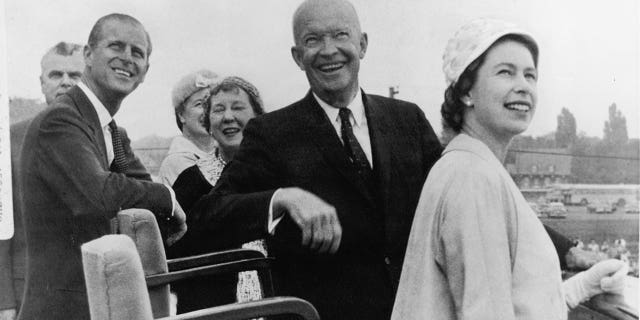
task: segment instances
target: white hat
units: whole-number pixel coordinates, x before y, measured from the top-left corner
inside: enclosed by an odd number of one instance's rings
[[[182,103],[195,93],[205,88],[212,89],[218,82],[218,75],[210,70],[203,69],[189,74],[180,79],[173,88],[172,93],[172,103],[174,108],[178,109]]]
[[[461,27],[448,42],[443,55],[443,69],[447,86],[449,86],[457,82],[460,76],[469,65],[486,51],[498,39],[506,35],[512,34],[521,36],[531,43],[535,52],[533,53],[534,59],[537,64],[538,47],[536,42],[532,36],[527,32],[519,28],[514,24],[500,20],[483,18],[475,20]]]

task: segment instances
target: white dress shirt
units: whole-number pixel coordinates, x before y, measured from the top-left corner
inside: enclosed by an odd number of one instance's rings
[[[351,111],[350,120],[354,135],[364,152],[372,169],[372,150],[368,126],[361,92],[359,89],[356,95],[347,107]],[[339,108],[330,105],[321,99],[314,93],[313,94],[315,99],[325,112],[330,120],[338,135],[341,139],[341,121],[339,115]]]

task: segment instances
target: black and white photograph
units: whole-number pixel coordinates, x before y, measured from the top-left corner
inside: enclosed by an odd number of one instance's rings
[[[514,319],[627,320],[639,318],[640,140],[640,5],[637,1],[521,0],[386,1],[380,0],[95,0],[10,0],[0,3],[0,233],[0,320],[63,319],[372,319]]]

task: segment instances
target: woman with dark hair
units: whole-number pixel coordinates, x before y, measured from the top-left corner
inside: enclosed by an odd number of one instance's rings
[[[220,156],[225,165],[232,160],[242,140],[243,129],[248,121],[258,115],[264,114],[263,104],[257,89],[243,78],[231,76],[224,79],[220,84],[213,88],[210,103],[209,117],[211,134],[219,143]],[[262,298],[260,284],[256,271],[242,272],[238,275],[237,298],[240,302],[255,300]],[[258,250],[267,255],[265,240],[256,240],[242,245],[243,248]],[[220,177],[218,173],[216,180]]]
[[[502,164],[511,139],[527,129],[536,108],[538,47],[532,36],[510,24],[500,21],[483,19],[474,21],[460,29],[447,45],[444,56],[444,71],[448,86],[442,108],[443,124],[450,138],[441,158],[430,171],[418,204],[408,245],[392,319],[567,319],[567,306],[574,307],[585,299],[602,292],[620,292],[624,287],[625,265],[616,259],[603,261],[563,283],[558,258],[550,238]]]
[[[212,89],[210,103],[209,117],[210,125],[209,129],[212,136],[218,141],[220,154],[221,158],[226,162],[231,161],[242,140],[242,131],[247,122],[252,118],[259,115],[264,114],[263,103],[257,90],[252,84],[241,78],[232,76],[224,79],[216,86]]]
[[[200,197],[208,193],[216,183],[223,169],[233,158],[241,143],[244,128],[249,120],[264,113],[264,108],[259,92],[252,84],[241,78],[235,77],[227,77],[216,83],[210,88],[208,97],[204,104],[207,129],[205,129],[218,145],[212,152],[212,157],[194,163],[183,171],[173,184],[173,188],[176,193],[177,200],[188,215],[192,207]]]
[[[167,249],[168,258],[176,258],[201,254],[238,247],[240,243],[225,242],[218,236],[215,241],[210,240],[209,231],[205,226],[194,225],[189,223],[193,206],[200,197],[209,193],[216,183],[227,163],[232,160],[241,143],[244,128],[249,120],[264,113],[263,103],[258,90],[250,83],[239,77],[227,77],[211,86],[204,107],[208,134],[216,140],[218,145],[212,152],[212,157],[202,158],[183,170],[172,185],[177,200],[185,211],[189,229],[183,238]],[[261,298],[260,284],[256,272],[242,272],[237,276],[218,276],[199,279],[175,286],[178,296],[178,312],[181,313],[224,303],[248,301]],[[243,247],[262,251],[266,255],[265,244],[261,239],[243,245]]]

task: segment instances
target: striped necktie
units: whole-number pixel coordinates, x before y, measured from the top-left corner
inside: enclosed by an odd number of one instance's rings
[[[113,172],[124,173],[127,169],[127,164],[125,156],[124,148],[123,146],[121,137],[117,126],[114,119],[109,124],[110,129],[112,137],[112,142],[114,154],[114,158],[111,167]]]

